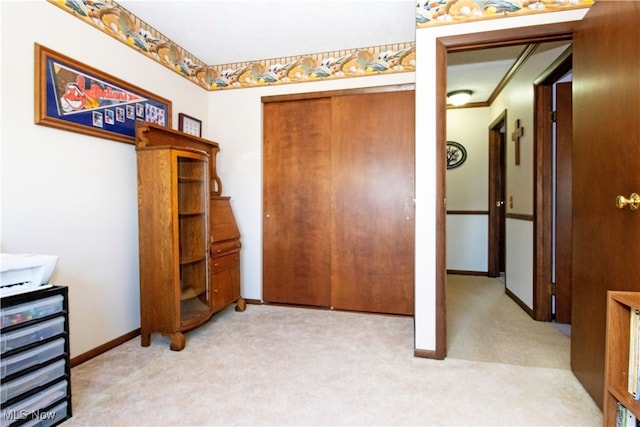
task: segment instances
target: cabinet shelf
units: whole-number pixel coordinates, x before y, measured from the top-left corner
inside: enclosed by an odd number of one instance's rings
[[[635,414],[640,415],[640,401],[636,400],[634,396],[629,393],[626,387],[618,386],[608,386],[608,391],[616,400],[624,405],[628,409],[632,410]]]
[[[611,292],[610,297],[611,299],[620,303],[630,308],[636,309],[640,308],[640,292],[634,292],[614,291],[616,292]]]
[[[199,297],[204,294],[205,294],[206,290],[204,288],[200,290],[196,289],[192,286],[187,285],[182,287],[180,297],[181,300],[186,300]]]
[[[181,183],[203,183],[206,181],[199,177],[191,177],[183,176],[179,176],[178,178],[178,182]]]
[[[637,380],[638,373],[631,371],[630,354],[640,358],[638,351],[632,351],[632,335],[638,331],[631,331],[631,317],[635,310],[640,309],[640,292],[608,291],[607,298],[606,342],[605,353],[605,377],[603,419],[604,426],[616,425],[616,420],[618,413],[618,403],[620,403],[637,418],[640,419],[640,402],[629,390],[629,378],[632,373],[636,378],[631,378],[632,382]]]
[[[200,216],[204,215],[207,213],[203,211],[181,211],[177,214],[181,217]]]
[[[183,266],[200,262],[205,261],[207,260],[206,255],[201,255],[203,256],[196,256],[184,257],[180,259],[180,265]]]

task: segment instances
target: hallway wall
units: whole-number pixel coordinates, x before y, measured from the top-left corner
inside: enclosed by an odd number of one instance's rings
[[[456,211],[447,215],[447,269],[463,272],[487,273],[488,268],[488,124],[491,120],[488,107],[480,108],[459,108],[447,110],[447,140],[458,142],[464,146],[467,152],[467,160],[457,168],[447,170],[446,179],[447,212]],[[487,212],[479,215],[478,211]]]

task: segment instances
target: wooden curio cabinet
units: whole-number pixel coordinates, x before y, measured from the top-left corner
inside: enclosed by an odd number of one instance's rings
[[[140,276],[141,330],[141,346],[149,346],[152,333],[159,332],[171,339],[170,348],[178,352],[186,346],[184,332],[203,324],[216,312],[235,302],[237,311],[243,311],[246,306],[240,294],[240,272],[239,267],[240,237],[227,197],[220,197],[221,183],[216,174],[215,157],[219,149],[217,143],[147,123],[139,123],[137,129],[137,144]],[[226,207],[219,209],[219,200],[226,201]]]

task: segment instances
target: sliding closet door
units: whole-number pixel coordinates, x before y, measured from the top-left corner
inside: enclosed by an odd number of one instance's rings
[[[333,97],[332,162],[333,166],[332,265],[332,306],[338,309],[401,314],[414,314],[414,177],[415,111],[413,90]]]
[[[264,186],[263,197],[264,207],[263,230],[263,297],[264,301],[330,307],[331,277],[331,142],[331,98],[319,98],[306,100],[263,103],[263,172]]]

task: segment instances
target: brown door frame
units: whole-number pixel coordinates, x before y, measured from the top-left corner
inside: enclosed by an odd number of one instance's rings
[[[553,321],[552,310],[552,295],[553,243],[551,230],[554,216],[553,204],[553,122],[551,118],[553,107],[553,85],[572,68],[571,52],[567,49],[534,83],[534,181],[535,185],[534,196],[534,281],[533,316],[535,320],[546,321]]]
[[[501,127],[506,125],[507,121],[507,112],[505,109],[489,126],[489,198],[488,241],[488,277],[499,277],[501,270],[501,259],[504,260],[505,211],[504,202],[505,188],[506,182],[504,157],[505,147],[504,133],[500,131]]]
[[[573,84],[572,79],[565,81],[560,80],[554,84],[555,102],[555,130],[554,134],[555,144],[555,191],[554,264],[555,297],[553,307],[554,320],[559,323],[571,324],[573,273],[573,161]]]
[[[446,219],[444,201],[446,197],[445,187],[446,183],[446,93],[447,53],[451,52],[522,44],[546,42],[564,40],[571,40],[576,23],[572,21],[536,26],[513,28],[506,30],[501,30],[464,34],[437,38],[436,53],[436,122],[439,126],[436,130],[438,156],[436,162],[438,181],[436,192],[436,219],[437,223],[436,242],[436,347],[434,353],[434,358],[444,358],[446,353]],[[534,264],[534,275],[537,269]],[[534,307],[536,297],[534,293]]]

